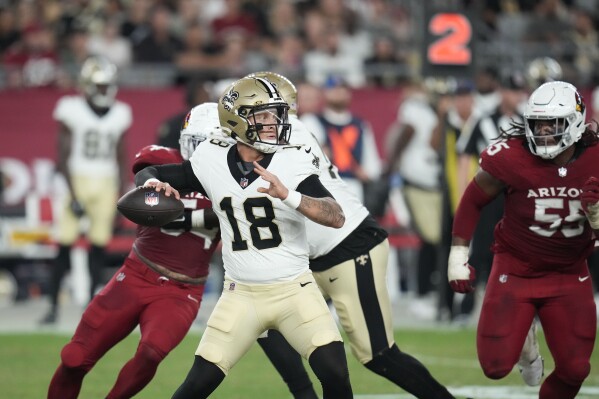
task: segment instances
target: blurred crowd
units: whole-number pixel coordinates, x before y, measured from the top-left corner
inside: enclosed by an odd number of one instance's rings
[[[182,83],[192,75],[211,80],[242,75],[257,70],[273,70],[295,80],[304,80],[317,85],[322,85],[330,74],[341,75],[353,88],[368,85],[390,87],[419,75],[425,28],[423,22],[426,9],[442,3],[444,9],[457,9],[471,14],[478,64],[498,64],[508,69],[515,63],[524,64],[539,55],[551,56],[563,65],[565,78],[581,87],[597,83],[596,68],[599,58],[598,24],[599,5],[597,0],[505,0],[430,2],[411,0],[72,0],[55,1],[28,0],[0,0],[0,55],[4,67],[3,86],[13,87],[56,85],[63,87],[72,86],[84,59],[90,55],[104,55],[122,70],[149,64],[176,69],[174,83]]]

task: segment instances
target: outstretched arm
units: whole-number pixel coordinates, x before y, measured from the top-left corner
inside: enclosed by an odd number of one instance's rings
[[[148,186],[155,187],[157,192],[163,190],[167,196],[173,194],[178,200],[180,197],[179,190],[186,191],[196,191],[205,195],[207,194],[195,175],[189,161],[185,161],[180,164],[169,164],[157,166],[150,166],[143,169],[135,175],[135,182],[136,186]]]
[[[258,188],[258,191],[280,199],[288,206],[297,210],[312,221],[329,227],[338,228],[342,227],[345,221],[345,216],[340,206],[337,202],[323,186],[317,178],[314,179],[314,184],[320,184],[322,193],[328,193],[328,196],[314,197],[303,194],[298,191],[290,190],[273,174],[261,166],[258,162],[254,162],[254,171],[260,175],[264,180],[270,183],[268,188],[262,187]]]

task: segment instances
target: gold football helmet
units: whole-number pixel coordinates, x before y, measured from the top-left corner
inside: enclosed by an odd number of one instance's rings
[[[80,75],[80,84],[83,92],[89,101],[94,105],[100,108],[107,108],[111,106],[115,99],[117,91],[117,69],[114,64],[104,57],[100,56],[91,56],[83,63]]]
[[[526,74],[527,82],[531,89],[534,90],[544,83],[561,80],[563,75],[561,66],[558,61],[550,57],[540,57],[532,60],[527,67]]]
[[[283,98],[289,105],[289,114],[297,115],[297,90],[295,86],[289,79],[282,75],[274,72],[268,71],[262,71],[249,74],[245,77],[253,77],[264,78],[270,81],[277,89]]]
[[[275,153],[279,145],[288,145],[291,127],[288,121],[288,113],[289,107],[275,86],[267,79],[255,77],[245,77],[230,85],[221,96],[218,103],[218,111],[220,124],[224,133],[234,139],[252,147],[263,153]],[[259,133],[273,126],[276,133],[276,140],[262,140]],[[264,123],[263,120],[274,121],[273,123]],[[264,118],[265,113],[269,118]]]

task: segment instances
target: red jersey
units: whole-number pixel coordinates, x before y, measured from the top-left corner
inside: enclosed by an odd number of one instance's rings
[[[220,240],[219,229],[196,229],[187,232],[181,229],[167,229],[156,227],[138,226],[135,245],[140,254],[155,263],[174,271],[190,277],[200,277],[208,275],[210,259]],[[153,145],[145,147],[136,155],[132,171],[136,172],[147,166],[183,162],[179,150]],[[211,202],[201,194],[195,192],[180,196],[186,209],[195,210],[211,208]],[[131,260],[140,262],[132,250],[128,255]]]
[[[531,153],[528,149],[526,142],[520,139],[513,138],[489,145],[481,155],[480,163],[482,169],[506,184],[504,216],[495,228],[495,237],[494,252],[509,252],[530,264],[530,269],[518,271],[528,276],[536,272],[555,271],[570,273],[577,273],[593,250],[594,242],[592,231],[581,206],[580,195],[583,184],[591,176],[599,176],[599,146],[586,147],[577,158],[563,167],[558,166]]]

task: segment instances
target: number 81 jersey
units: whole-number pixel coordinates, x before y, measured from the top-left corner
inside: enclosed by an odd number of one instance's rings
[[[581,188],[589,176],[599,176],[599,146],[586,147],[575,160],[562,167],[534,155],[529,151],[525,141],[515,138],[492,143],[481,155],[480,164],[482,169],[506,184],[504,216],[495,228],[495,252],[509,251],[521,259],[529,262],[531,270],[522,273],[553,271],[577,273],[588,255],[592,252],[594,243],[590,226],[582,209],[580,198]]]
[[[257,284],[291,280],[309,270],[307,239],[305,229],[305,217],[297,211],[283,204],[280,200],[259,192],[258,187],[268,187],[269,183],[254,172],[244,175],[239,168],[241,162],[235,145],[216,139],[211,139],[203,142],[198,146],[190,160],[194,173],[212,202],[220,223],[225,274],[234,281]],[[290,190],[294,190],[304,180],[311,175],[319,175],[318,168],[319,159],[299,146],[289,146],[281,149],[276,153],[266,155],[259,163],[278,178]]]
[[[130,126],[132,122],[132,115],[130,106],[120,101],[115,101],[106,114],[101,116],[96,114],[89,105],[83,96],[69,96],[61,97],[55,108],[53,115],[54,119],[64,124],[71,131],[72,149],[68,164],[71,173],[79,175],[92,175],[96,177],[105,177],[118,176],[118,167],[116,157],[116,146],[122,135]]]

